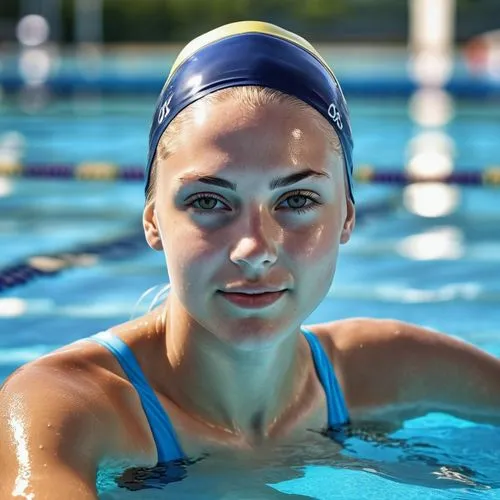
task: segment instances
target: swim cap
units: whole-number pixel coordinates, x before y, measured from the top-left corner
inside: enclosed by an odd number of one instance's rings
[[[146,192],[149,185],[151,168],[157,146],[162,134],[177,114],[189,105],[209,94],[225,88],[241,86],[258,86],[267,87],[298,98],[318,111],[332,126],[340,139],[348,181],[350,197],[353,201],[352,182],[353,163],[352,158],[353,143],[347,104],[340,86],[331,69],[311,44],[299,36],[272,24],[252,21],[243,21],[222,26],[196,38],[183,49],[172,66],[170,73],[157,101],[149,136],[149,152],[146,170]]]

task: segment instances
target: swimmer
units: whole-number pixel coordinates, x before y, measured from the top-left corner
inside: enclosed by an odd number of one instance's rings
[[[337,79],[316,50],[300,36],[263,22],[241,22],[220,27],[192,41],[180,53],[161,92],[151,125],[143,222],[146,240],[155,251],[164,252],[171,290],[164,303],[146,315],[71,344],[25,365],[6,380],[0,395],[0,430],[1,498],[96,499],[96,469],[105,459],[126,460],[135,467],[150,467],[181,458],[220,452],[228,457],[261,452],[280,443],[302,442],[318,431],[368,420],[396,424],[435,410],[480,422],[500,423],[500,362],[494,357],[453,337],[391,319],[356,318],[306,326],[302,324],[325,297],[334,277],[339,246],[348,243],[355,224],[355,206],[352,185],[352,139],[347,106]]]

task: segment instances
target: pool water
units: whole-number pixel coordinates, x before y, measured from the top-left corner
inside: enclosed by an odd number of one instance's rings
[[[168,281],[162,255],[154,252],[141,240],[142,184],[133,182],[111,183],[0,178],[0,269],[34,258],[72,253],[76,258],[74,265],[51,277],[41,277],[0,295],[0,382],[20,365],[58,347],[128,319],[143,291]],[[402,429],[389,431],[373,427],[347,430],[342,440],[312,432],[307,441],[261,453],[260,457],[214,455],[166,471],[139,471],[135,476],[108,465],[99,475],[101,498],[190,498],[194,499],[295,498],[341,499],[395,498],[418,499],[500,498],[500,428],[455,419],[442,413],[406,422]],[[341,249],[335,282],[328,296],[308,320],[312,322],[357,316],[392,317],[430,327],[460,337],[499,357],[500,353],[500,192],[484,187],[457,188],[445,185],[438,202],[447,197],[453,208],[437,217],[424,217],[409,208],[409,198],[420,197],[428,207],[437,201],[425,191],[404,190],[396,186],[357,185],[356,198],[360,216],[352,240]],[[18,100],[7,100],[0,112],[0,147],[7,134],[15,133],[20,158],[25,162],[74,163],[85,161],[111,161],[123,165],[143,165],[145,160],[149,118],[154,98],[94,98],[55,101],[31,116],[21,109]],[[386,169],[401,170],[410,141],[420,132],[408,117],[407,103],[402,100],[352,100],[351,106],[356,146],[355,163],[368,163]],[[500,108],[488,102],[456,102],[454,118],[443,130],[454,144],[456,169],[479,170],[500,160]],[[83,251],[88,245],[111,242],[135,234],[140,241],[135,251],[104,256]],[[388,208],[371,213],[368,207],[382,203]],[[123,483],[138,489],[116,488],[116,477]]]
[[[197,498],[216,499],[296,498],[340,499],[407,498],[411,499],[430,498],[499,498],[498,490],[500,482],[493,468],[485,466],[486,459],[491,463],[500,459],[498,429],[486,426],[476,426],[435,414],[406,424],[404,429],[389,435],[370,429],[354,431],[341,446],[328,438],[312,432],[304,442],[276,448],[257,457],[216,455],[203,458],[192,465],[171,467],[168,484],[161,486],[160,474],[142,471],[134,477],[131,473],[118,477],[122,488],[111,488],[111,473],[101,474],[100,481],[101,487],[110,486],[101,498],[134,498],[140,494],[142,498],[161,498],[161,487],[169,498],[188,499]]]

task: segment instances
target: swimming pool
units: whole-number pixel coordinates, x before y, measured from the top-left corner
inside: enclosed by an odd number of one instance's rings
[[[128,319],[141,293],[167,280],[162,255],[149,250],[141,238],[142,183],[132,182],[96,182],[20,179],[0,177],[0,270],[17,263],[30,262],[46,268],[64,263],[60,272],[38,277],[21,286],[12,287],[0,294],[0,381],[21,364],[55,348]],[[437,202],[428,192],[388,185],[358,185],[355,193],[361,216],[351,243],[342,248],[336,278],[329,296],[313,314],[310,322],[353,316],[394,317],[434,328],[460,337],[500,356],[500,196],[498,190],[481,187],[456,188],[446,185],[438,201],[447,198],[453,209],[438,217],[423,217],[408,209],[417,197],[426,206]],[[387,435],[374,429],[352,431],[343,448],[322,436],[314,436],[300,447],[278,449],[258,460],[242,457],[234,461],[234,470],[219,471],[216,457],[209,457],[185,468],[187,477],[164,487],[169,498],[290,498],[288,494],[324,499],[405,498],[500,498],[500,431],[494,427],[472,424],[442,415],[433,415],[406,423],[404,428]],[[5,99],[0,114],[0,138],[23,151],[23,162],[70,163],[106,161],[125,166],[143,164],[153,97],[81,97],[54,101],[33,115],[22,111],[16,98]],[[407,102],[402,99],[351,99],[356,164],[368,163],[386,169],[402,169],[409,143],[420,132],[408,116]],[[454,118],[444,129],[453,145],[456,169],[480,170],[500,160],[500,108],[489,102],[457,101]],[[103,493],[103,498],[161,498],[161,491],[146,489],[133,493],[123,488],[116,492]],[[109,470],[100,478],[101,491],[109,488],[113,472]],[[126,237],[134,241],[134,245],[112,245]],[[367,208],[375,204],[386,208],[372,212]],[[184,478],[182,467],[171,477]]]

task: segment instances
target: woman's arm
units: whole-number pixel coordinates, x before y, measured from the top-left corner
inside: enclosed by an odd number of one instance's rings
[[[0,498],[18,497],[55,500],[73,498],[84,500],[97,500],[96,483],[96,472],[99,459],[110,445],[113,434],[101,405],[95,400],[96,392],[81,376],[46,366],[39,366],[35,364],[22,368],[7,380],[0,391],[0,467],[3,475],[0,484]]]
[[[444,411],[458,417],[484,423],[500,424],[500,360],[474,346],[454,337],[415,326],[401,323],[404,341],[396,354],[400,360],[398,373],[401,379],[401,391],[409,400],[427,402],[432,411]]]
[[[414,325],[392,320],[381,320],[359,319],[345,324],[337,336],[331,335],[337,347],[334,351],[334,360],[344,387],[348,404],[352,409],[353,415],[384,418],[391,413],[397,413],[403,418],[411,418],[433,411],[445,412],[458,417],[484,423],[500,424],[500,360],[474,346],[453,337]]]

